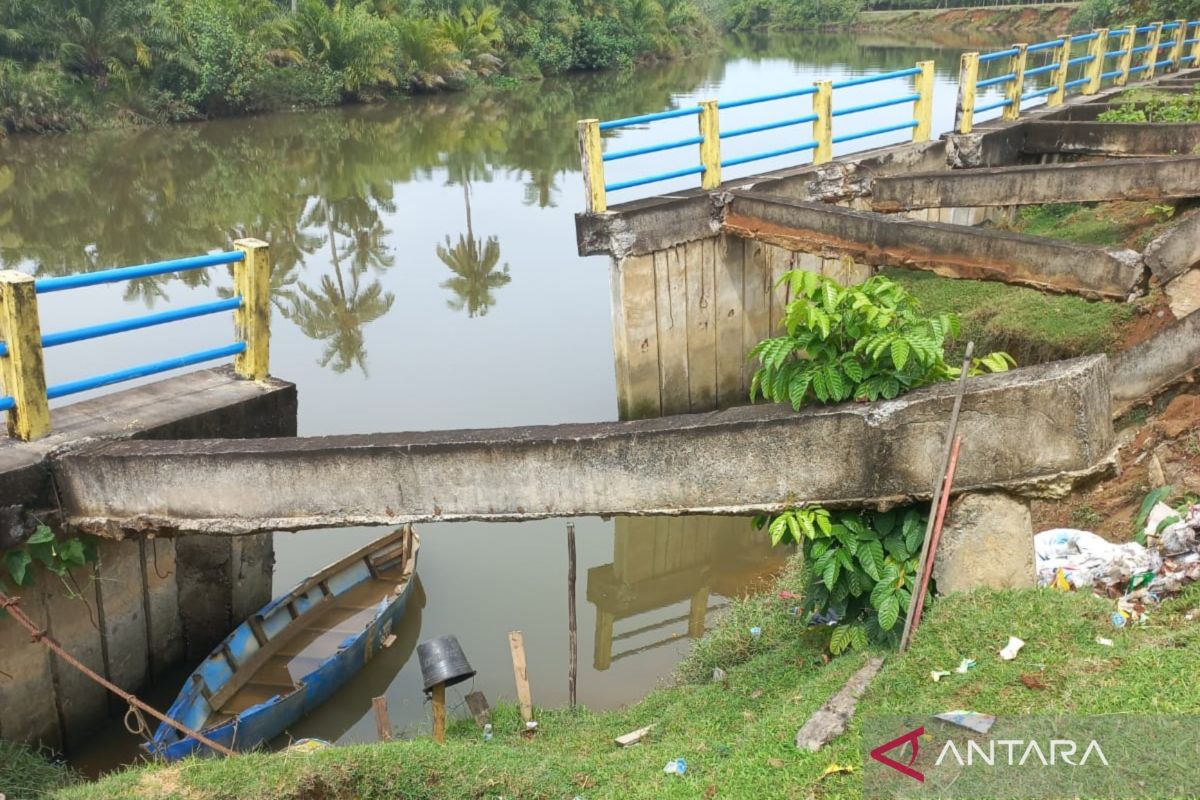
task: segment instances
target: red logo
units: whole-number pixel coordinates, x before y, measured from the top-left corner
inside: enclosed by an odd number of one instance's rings
[[[920,782],[924,782],[924,775],[911,767],[917,758],[919,747],[919,737],[925,733],[925,727],[921,726],[898,737],[870,751],[871,758],[899,772]],[[906,743],[911,744],[912,756],[906,765],[883,754]]]

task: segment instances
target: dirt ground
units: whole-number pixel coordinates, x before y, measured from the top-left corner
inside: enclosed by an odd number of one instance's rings
[[[1200,385],[1192,382],[1164,395],[1151,404],[1137,407],[1117,421],[1118,455],[1119,468],[1117,474],[1090,486],[1077,488],[1075,493],[1063,500],[1034,502],[1033,525],[1035,532],[1057,527],[1075,528],[1092,531],[1112,541],[1130,541],[1134,535],[1134,522],[1144,498],[1152,489],[1165,484],[1175,487],[1173,497],[1200,496]]]

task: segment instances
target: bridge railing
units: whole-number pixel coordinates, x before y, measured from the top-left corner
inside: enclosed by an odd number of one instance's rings
[[[933,61],[921,61],[912,68],[834,81],[824,79],[808,86],[771,94],[726,101],[704,100],[696,105],[608,121],[589,119],[578,122],[578,133],[588,212],[606,211],[608,193],[694,175],[699,176],[699,187],[710,190],[721,185],[721,169],[785,155],[811,151],[814,164],[831,161],[834,144],[910,129],[913,141],[925,141],[931,136],[934,71]],[[695,115],[698,128],[696,135],[629,149],[604,151],[603,132]],[[696,162],[688,166],[612,182],[606,181],[606,163],[686,148],[696,148]],[[812,97],[811,113],[778,119],[764,123],[721,130],[720,111],[808,96]],[[788,127],[811,125],[811,139],[783,147],[723,158],[722,141]],[[835,90],[888,81],[907,80],[913,78],[913,85],[879,101],[833,108]],[[835,119],[902,105],[911,105],[911,117],[866,130],[835,135]]]
[[[0,397],[0,411],[6,411],[9,436],[23,440],[37,439],[50,431],[49,400],[202,363],[233,357],[236,373],[243,378],[261,381],[269,372],[270,267],[267,243],[254,239],[236,240],[233,251],[73,275],[38,278],[18,271],[0,271],[0,370],[5,394]],[[233,265],[235,293],[233,297],[110,322],[49,333],[42,332],[38,308],[38,295],[167,274],[203,269],[223,265]],[[68,382],[47,385],[44,366],[44,351],[51,348],[224,312],[233,311],[235,342]]]
[[[955,123],[955,130],[963,135],[972,131],[976,114],[1000,110],[1000,119],[1017,120],[1029,101],[1044,97],[1047,106],[1061,105],[1068,94],[1093,95],[1105,86],[1125,86],[1132,75],[1139,80],[1149,79],[1162,70],[1177,70],[1188,64],[1200,64],[1200,21],[1181,20],[1136,26],[1132,25],[1117,29],[1098,29],[1078,35],[1066,35],[1034,44],[1015,44],[1006,49],[982,54],[975,52],[963,53],[961,60]],[[1044,86],[1027,91],[1029,81],[1040,77]],[[985,97],[980,104],[980,94],[994,87],[1001,95]],[[1030,57],[1044,63],[1030,67]],[[1084,45],[1087,52],[1077,52]]]

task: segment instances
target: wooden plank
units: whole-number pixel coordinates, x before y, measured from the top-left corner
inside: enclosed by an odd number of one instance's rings
[[[745,249],[744,258],[743,291],[745,310],[743,321],[743,352],[748,354],[755,345],[770,334],[770,318],[769,303],[771,286],[770,282],[771,274],[764,247],[761,243],[753,240],[743,240]],[[747,360],[743,366],[744,383],[748,390],[751,378],[758,366],[757,362]]]
[[[386,696],[379,696],[372,699],[372,707],[377,732],[378,741],[385,742],[392,740],[392,727],[390,721],[388,710],[388,702]]]
[[[621,747],[628,747],[642,741],[654,728],[656,724],[652,724],[615,738],[614,743]]]
[[[531,691],[527,673],[526,657],[523,640],[523,635],[521,631],[513,631],[508,634],[513,664],[517,695],[521,713],[523,720],[527,723],[533,720]]]
[[[477,690],[470,693],[465,696],[465,700],[470,711],[474,719],[481,727],[491,722],[490,706],[483,692]]]
[[[742,239],[722,234],[714,245],[716,298],[715,315],[715,358],[717,403],[718,407],[725,408],[746,402],[748,386],[744,381],[746,351],[743,347],[742,331],[743,321],[743,268],[744,246]]]
[[[621,419],[635,419],[661,416],[660,379],[654,255],[626,258],[619,266],[619,294],[623,320],[622,330],[616,335],[624,335],[625,344],[616,355],[625,359],[625,369],[616,371],[620,382],[623,373],[625,379],[623,392],[619,386],[619,395],[626,399]]]
[[[690,410],[695,413],[717,409],[716,330],[714,315],[716,308],[716,249],[719,241],[716,237],[687,244],[687,344]]]
[[[688,379],[686,266],[683,259],[685,246],[678,246],[654,254],[661,402],[661,414],[666,415],[686,413],[690,410]]]

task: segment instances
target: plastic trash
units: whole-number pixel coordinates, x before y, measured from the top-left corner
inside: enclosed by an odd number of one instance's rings
[[[538,728],[538,722],[535,720],[528,720],[525,724],[526,731],[536,731]]]
[[[964,658],[955,670],[956,673],[965,674],[976,666],[976,660]]]
[[[1113,612],[1110,619],[1114,628],[1121,628],[1125,627],[1128,621],[1127,617],[1118,611],[1119,612]]]
[[[761,627],[755,626],[749,629],[749,632],[752,638],[757,638],[761,635],[762,631]]]
[[[999,652],[999,656],[1002,660],[1009,661],[1014,660],[1025,643],[1024,641],[1014,636],[1010,636],[1007,645]]]
[[[1094,641],[1101,646],[1112,647],[1114,646],[1114,641],[1105,637],[1097,636]]]
[[[1190,553],[1200,549],[1200,504],[1191,505],[1182,516],[1163,503],[1159,503],[1151,511],[1144,529],[1148,545],[1161,551],[1164,555],[1172,556]]]
[[[1039,586],[1061,585],[1064,580],[1073,589],[1100,585],[1124,584],[1140,573],[1150,572],[1157,573],[1162,566],[1162,559],[1158,552],[1150,550],[1135,542],[1113,544],[1090,532],[1072,529],[1052,529],[1036,534],[1034,538],[1035,548],[1036,572]]]
[[[687,768],[686,760],[682,758],[676,758],[667,763],[663,770],[667,774],[671,774],[684,775]]]
[[[712,675],[712,682],[725,682],[727,679],[727,675],[726,671],[719,667],[714,667]]]
[[[948,671],[940,671],[936,670],[930,672],[931,679],[935,682],[940,682],[941,678],[950,676],[952,673]]]
[[[483,740],[486,742],[493,740],[493,728],[491,723],[486,723],[483,727]]]
[[[935,718],[957,726],[965,728],[981,734],[987,734],[996,721],[996,716],[982,714],[977,712],[960,710],[945,712],[934,715]]]

